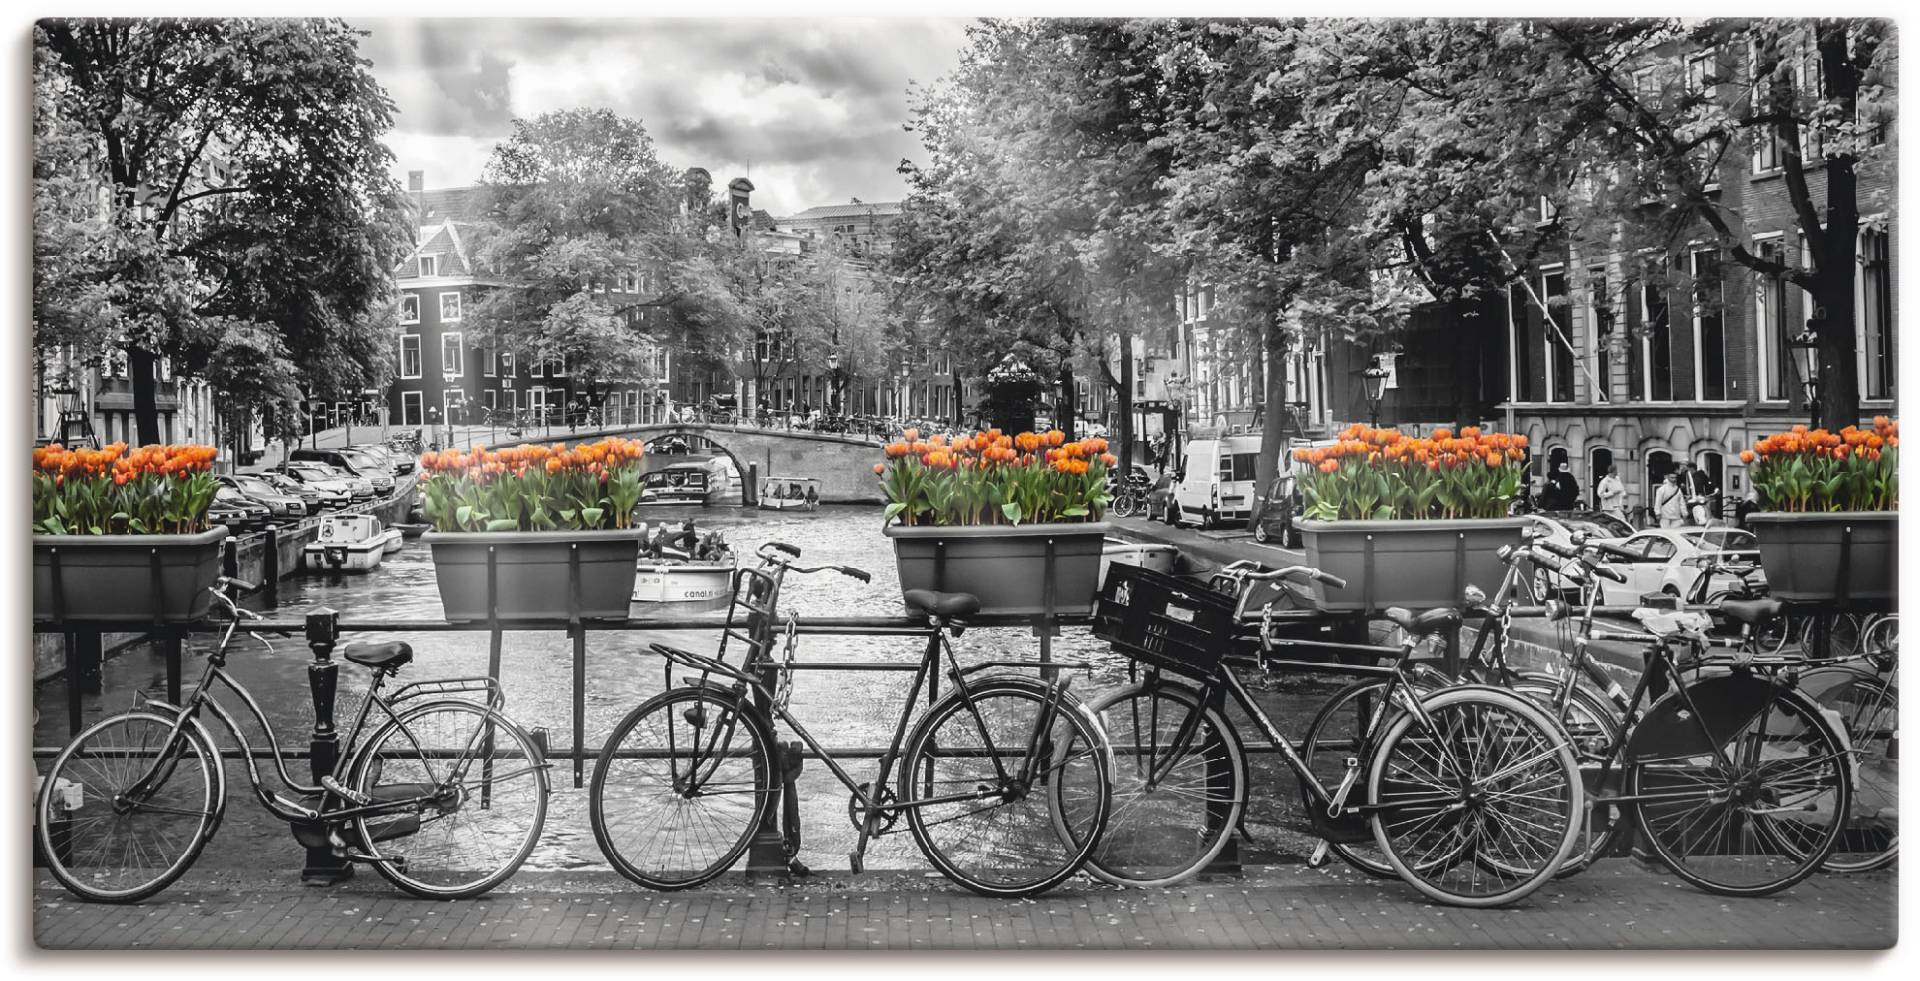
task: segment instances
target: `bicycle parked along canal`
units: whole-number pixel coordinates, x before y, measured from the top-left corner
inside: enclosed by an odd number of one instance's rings
[[[1314,579],[1341,587],[1339,578],[1301,565],[1264,573],[1241,565],[1226,571],[1238,598],[1142,568],[1115,564],[1103,588],[1094,630],[1144,669],[1135,683],[1099,696],[1092,705],[1114,743],[1116,806],[1107,833],[1088,865],[1095,874],[1117,884],[1164,885],[1192,876],[1218,855],[1244,812],[1251,780],[1242,739],[1225,714],[1229,698],[1257,725],[1302,786],[1314,832],[1327,841],[1375,841],[1396,873],[1429,898],[1455,905],[1485,907],[1516,902],[1550,879],[1575,845],[1584,801],[1580,772],[1565,733],[1542,709],[1511,692],[1471,684],[1428,691],[1415,682],[1407,662],[1423,640],[1459,625],[1457,610],[1385,611],[1405,632],[1396,656],[1386,666],[1346,665],[1341,670],[1379,676],[1385,690],[1348,753],[1337,784],[1324,783],[1246,689],[1236,665],[1325,667],[1275,657],[1320,646],[1320,642],[1273,637],[1271,605],[1249,618],[1257,584]],[[1262,624],[1251,653],[1238,625],[1251,620]]]
[[[217,831],[226,806],[226,752],[201,722],[202,710],[212,714],[237,741],[255,797],[267,811],[292,824],[297,841],[373,867],[399,888],[422,898],[447,899],[477,897],[508,879],[531,853],[545,823],[549,765],[531,738],[500,711],[505,696],[491,677],[414,682],[383,695],[382,684],[412,660],[410,645],[399,642],[346,645],[340,656],[372,671],[368,693],[341,746],[341,779],[322,777],[314,787],[292,778],[274,730],[254,697],[224,668],[236,629],[259,616],[236,605],[225,590],[253,586],[223,577],[209,590],[228,621],[217,645],[206,652],[206,670],[179,707],[140,696],[135,708],[86,727],[57,756],[45,775],[35,804],[36,838],[51,874],[76,896],[93,901],[128,904],[152,896],[187,872]],[[225,683],[264,731],[279,780],[294,798],[266,788],[250,740],[214,694],[215,682]]]
[[[783,791],[782,836],[789,859],[798,851],[800,828],[793,779],[775,742],[775,721],[785,724],[850,792],[849,816],[860,832],[849,862],[859,872],[869,840],[894,831],[902,817],[928,860],[948,878],[982,895],[1014,897],[1042,893],[1077,873],[1101,838],[1110,809],[1110,751],[1098,722],[1066,685],[1009,673],[975,677],[983,669],[1044,666],[1038,661],[990,661],[962,668],[952,645],[980,604],[969,594],[908,590],[906,604],[926,619],[925,646],[892,735],[871,781],[860,782],[843,768],[789,711],[796,625],[789,618],[778,659],[778,598],[785,575],[831,570],[867,582],[868,573],[846,566],[800,567],[798,548],[770,542],[758,551],[759,565],[736,572],[734,594],[718,653],[711,657],[656,643],[651,648],[666,659],[667,689],[643,703],[617,724],[596,762],[590,790],[590,815],[596,838],[611,865],[634,881],[654,889],[682,889],[706,882],[734,865],[766,822],[774,795]],[[740,665],[725,662],[729,643],[745,647]],[[922,689],[932,703],[910,728]],[[951,687],[935,699],[935,681],[943,672]],[[696,674],[675,684],[675,666]]]

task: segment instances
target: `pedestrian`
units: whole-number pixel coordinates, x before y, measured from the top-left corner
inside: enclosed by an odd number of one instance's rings
[[[1679,472],[1679,482],[1686,501],[1688,518],[1693,525],[1704,526],[1709,522],[1708,499],[1704,476],[1693,463],[1682,463]]]
[[[1597,486],[1597,504],[1600,511],[1617,517],[1624,521],[1627,520],[1626,491],[1624,484],[1618,475],[1618,467],[1610,464]]]
[[[1655,515],[1660,527],[1671,528],[1684,526],[1688,518],[1685,495],[1681,487],[1680,473],[1674,471],[1665,475],[1655,497],[1654,506]]]
[[[1577,507],[1579,499],[1579,491],[1577,482],[1569,472],[1567,462],[1554,463],[1552,474],[1548,478],[1545,507],[1549,511],[1571,511]]]

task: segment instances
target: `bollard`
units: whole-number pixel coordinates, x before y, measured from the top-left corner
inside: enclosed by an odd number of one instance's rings
[[[315,783],[332,775],[339,756],[339,737],[333,722],[337,681],[338,665],[332,661],[331,654],[337,643],[339,613],[329,608],[322,607],[308,614],[305,620],[305,636],[315,656],[308,668],[311,699],[314,712],[314,725],[310,740],[310,770]],[[345,859],[334,855],[331,848],[324,846],[306,848],[306,863],[301,874],[303,883],[314,885],[333,884],[350,877],[353,871]]]
[[[758,483],[759,465],[755,463],[749,463],[742,489],[742,506],[750,508],[758,505]]]
[[[263,585],[266,592],[266,603],[269,608],[278,608],[278,603],[280,570],[279,565],[279,526],[269,526],[265,533],[265,549],[263,557]]]

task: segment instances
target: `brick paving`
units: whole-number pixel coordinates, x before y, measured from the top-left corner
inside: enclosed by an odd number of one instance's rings
[[[673,949],[1136,948],[1886,948],[1898,938],[1894,873],[1816,876],[1778,897],[1738,900],[1704,894],[1626,858],[1544,888],[1514,909],[1483,911],[1429,905],[1398,882],[1370,880],[1345,868],[1272,865],[1165,889],[1116,889],[1083,878],[1036,900],[993,900],[966,893],[932,873],[824,874],[781,885],[727,876],[704,888],[682,893],[647,892],[610,873],[523,873],[488,897],[462,902],[434,902],[405,897],[369,871],[332,888],[304,888],[293,876],[197,870],[155,899],[126,908],[80,903],[43,875],[34,884],[34,939],[43,948]]]

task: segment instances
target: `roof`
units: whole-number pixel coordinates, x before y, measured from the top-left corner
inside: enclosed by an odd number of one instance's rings
[[[825,220],[848,217],[883,216],[896,216],[902,214],[902,203],[898,201],[888,202],[868,202],[833,205],[817,206],[787,217],[781,221]]]
[[[396,272],[396,278],[402,280],[418,278],[418,256],[437,255],[437,275],[443,277],[471,276],[474,272],[460,226],[474,227],[484,222],[485,188],[470,186],[416,192],[414,220],[416,224],[417,245]]]

